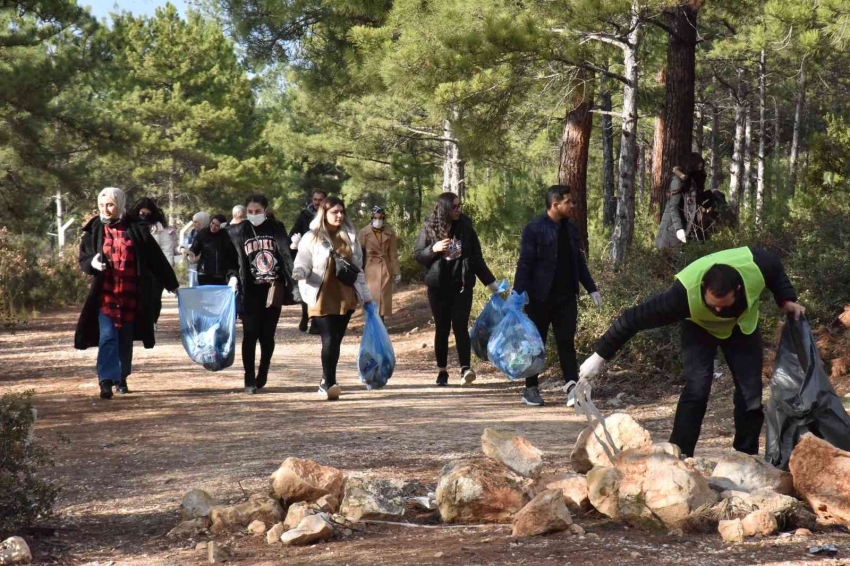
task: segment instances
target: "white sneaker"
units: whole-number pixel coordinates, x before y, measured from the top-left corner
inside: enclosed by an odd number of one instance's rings
[[[339,385],[335,384],[327,388],[326,388],[324,383],[320,383],[317,393],[319,397],[323,400],[338,400],[341,394],[341,389]]]
[[[461,382],[461,387],[466,386],[472,384],[475,380],[477,376],[474,370],[470,368],[468,368],[462,371]]]

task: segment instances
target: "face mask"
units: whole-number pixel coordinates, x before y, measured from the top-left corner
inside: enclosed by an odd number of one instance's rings
[[[372,221],[372,225],[374,229],[380,230],[383,228],[384,224],[384,220],[380,219],[376,219]]]
[[[139,214],[138,218],[142,221],[149,221],[151,216],[152,215],[146,214]]]
[[[266,219],[265,213],[261,213],[259,214],[248,214],[247,217],[248,220],[252,225],[257,226],[261,225]]]

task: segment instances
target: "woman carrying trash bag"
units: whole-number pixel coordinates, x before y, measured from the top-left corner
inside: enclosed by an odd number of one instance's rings
[[[201,229],[195,237],[188,253],[188,258],[191,263],[197,264],[199,285],[225,285],[227,268],[225,262],[225,255],[229,250],[230,242],[226,232],[221,227],[226,221],[226,216],[219,214],[212,218],[208,228]]]
[[[483,258],[479,240],[470,218],[461,213],[461,204],[457,194],[446,192],[439,196],[433,212],[426,220],[419,234],[413,256],[424,268],[429,302],[435,322],[435,352],[438,369],[437,386],[447,386],[449,377],[447,366],[449,332],[454,331],[461,370],[461,386],[470,385],[477,377],[471,366],[471,344],[468,328],[476,277],[494,293],[498,291],[498,284]]]
[[[397,249],[397,236],[395,232],[385,221],[385,214],[383,208],[376,206],[372,210],[372,216],[370,224],[362,229],[358,235],[359,244],[363,249],[365,277],[373,300],[376,304],[378,313],[382,319],[392,314],[392,301],[393,285],[400,283],[400,267]]]
[[[266,385],[275,344],[275,334],[282,306],[300,303],[300,296],[292,276],[292,258],[288,252],[290,241],[282,224],[267,219],[268,199],[262,195],[252,195],[247,198],[245,203],[248,221],[240,223],[224,234],[230,237],[233,248],[226,248],[226,258],[228,285],[241,294],[243,334],[242,351],[245,393],[254,394]],[[259,367],[255,374],[255,358],[257,341],[261,350]]]
[[[366,304],[373,301],[361,267],[363,262],[362,248],[358,244],[355,229],[347,217],[344,202],[336,197],[328,197],[323,201],[310,225],[310,230],[300,239],[293,275],[298,282],[302,298],[308,306],[308,314],[312,323],[310,333],[322,336],[322,378],[317,393],[322,400],[337,400],[342,392],[335,378],[340,354],[340,348],[352,314],[360,302]]]

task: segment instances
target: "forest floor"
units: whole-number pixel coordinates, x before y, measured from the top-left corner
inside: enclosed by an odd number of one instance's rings
[[[344,396],[337,402],[320,402],[315,393],[320,376],[319,337],[298,333],[299,308],[286,308],[281,319],[269,383],[264,393],[249,397],[243,393],[240,356],[229,370],[211,374],[190,361],[179,340],[176,300],[166,298],[155,350],[136,349],[129,394],[106,401],[100,400],[94,370],[96,350],[76,351],[72,346],[77,313],[74,309],[42,314],[13,334],[0,334],[0,392],[35,390],[39,415],[35,436],[49,448],[56,465],[44,474],[62,488],[55,517],[43,528],[25,534],[38,564],[158,566],[207,563],[206,553],[194,550],[200,540],[168,539],[165,533],[178,524],[180,500],[188,490],[200,487],[223,502],[237,502],[248,494],[268,489],[268,477],[289,456],[313,459],[345,471],[420,482],[434,488],[442,466],[455,459],[480,454],[480,435],[487,426],[515,430],[544,451],[548,471],[569,471],[569,453],[585,422],[564,406],[564,394],[553,385],[543,387],[546,407],[530,408],[520,404],[521,384],[510,383],[484,364],[474,386],[460,389],[455,368],[449,388],[436,388],[431,344],[433,328],[422,288],[410,287],[396,294],[397,312],[387,320],[399,360],[395,374],[386,389],[368,392],[358,381],[354,362],[363,318],[355,317],[343,346],[339,378]],[[509,527],[459,528],[417,528],[359,524],[351,535],[302,549],[267,544],[264,536],[237,535],[215,537],[231,550],[231,563],[258,565],[287,563],[358,565],[393,564],[520,564],[631,565],[692,564],[709,565],[850,563],[850,535],[834,530],[818,533],[808,540],[779,536],[728,546],[717,534],[673,536],[630,529],[595,513],[573,517],[590,534],[581,538],[564,533],[529,539],[511,539]],[[631,414],[661,442],[668,437],[679,387],[667,387],[660,395],[657,388],[630,389],[620,410]],[[725,374],[717,380],[697,455],[716,458],[732,446],[731,379]],[[840,547],[837,560],[808,555],[808,547],[826,542]],[[603,396],[596,402],[610,413],[611,407]],[[419,520],[436,525],[435,516]]]

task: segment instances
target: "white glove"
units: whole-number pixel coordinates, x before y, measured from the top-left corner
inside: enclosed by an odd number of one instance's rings
[[[597,308],[601,308],[602,299],[601,295],[598,291],[590,294],[591,297],[594,302],[595,303]]]
[[[228,285],[232,290],[235,294],[237,290],[238,281],[236,277],[231,277],[228,282]]]
[[[682,243],[686,243],[687,240],[685,230],[681,229],[676,231],[676,235],[677,239],[681,241]]]
[[[102,271],[105,269],[105,265],[100,259],[102,254],[98,253],[91,259],[91,264],[94,269],[98,271]]]
[[[590,357],[580,366],[579,375],[580,379],[591,379],[599,374],[604,367],[605,363],[604,359],[596,353],[595,353]]]
[[[495,281],[488,285],[487,284],[487,288],[494,294],[498,292],[499,290],[499,286],[498,282]]]
[[[399,274],[400,275],[396,275],[394,279],[394,282],[397,286],[401,281],[401,275]]]
[[[292,235],[290,248],[294,250],[298,248],[298,245],[302,237],[301,234],[295,233],[297,234]]]

